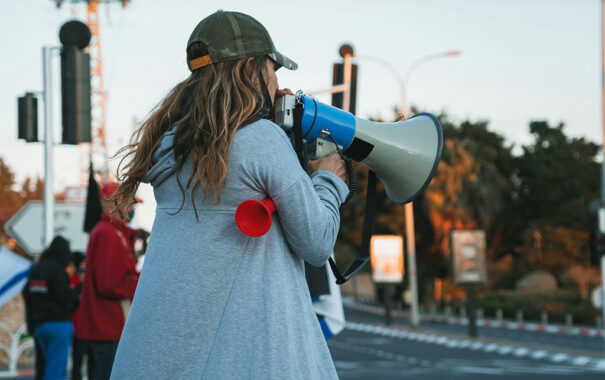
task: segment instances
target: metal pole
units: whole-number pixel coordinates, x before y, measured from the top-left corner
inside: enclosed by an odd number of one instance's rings
[[[470,337],[477,337],[476,317],[475,296],[475,289],[474,285],[468,284],[470,285],[466,285],[467,305],[467,314],[469,325],[468,333]]]
[[[411,294],[411,323],[414,328],[419,327],[419,312],[416,262],[414,220],[412,203],[409,203],[404,206],[405,224],[405,234],[408,268],[409,289]],[[419,65],[425,61],[441,57],[458,56],[461,52],[457,50],[452,50],[428,55],[414,61],[407,71],[404,80],[399,74],[396,68],[387,61],[379,57],[375,57],[370,55],[365,55],[355,56],[358,58],[366,58],[374,60],[382,64],[394,73],[399,82],[401,89],[401,113],[407,118],[409,114],[407,103],[406,85],[413,70]],[[345,83],[346,85],[347,61],[345,56]],[[347,99],[346,92],[345,99]]]
[[[344,86],[343,97],[343,111],[350,111],[351,89],[352,62],[351,58],[352,58],[351,54],[344,54],[343,77]]]
[[[605,275],[604,277],[605,271],[605,255],[601,255],[601,266],[602,282],[601,286],[602,292],[601,291],[602,299],[602,307],[603,323],[601,327],[603,331],[602,335],[604,339],[604,349],[605,347]]]
[[[48,247],[53,239],[54,231],[54,192],[53,169],[53,117],[52,112],[53,106],[52,99],[53,95],[52,90],[52,68],[51,59],[52,47],[43,47],[43,82],[44,108],[45,142],[44,146],[45,158],[44,191],[44,247]]]
[[[413,203],[410,202],[404,205],[405,229],[405,236],[407,256],[409,289],[411,297],[411,323],[414,328],[418,328],[420,319],[419,314],[417,278],[415,239],[414,217],[413,210]],[[401,80],[402,86],[401,92],[402,98],[401,111],[407,119],[409,113],[406,96],[405,82]]]
[[[601,0],[601,26],[602,70],[602,118],[603,140],[603,153],[602,176],[602,191],[601,196],[602,202],[605,202],[605,1]],[[602,294],[603,333],[604,343],[604,349],[605,347],[605,255],[601,255],[601,262]]]
[[[605,203],[605,24],[605,1],[601,0],[601,6],[602,10],[601,15],[601,32],[602,62],[602,88],[601,86],[602,94],[602,100],[601,98],[602,106],[602,118],[603,140],[603,147],[602,145],[603,153],[602,176],[602,189],[601,198]],[[604,307],[604,314],[605,312],[605,304]]]
[[[383,287],[383,291],[385,311],[385,325],[390,326],[392,322],[391,302],[392,300],[392,287],[395,285],[388,283],[382,285]]]
[[[417,277],[416,262],[415,239],[413,208],[413,203],[410,202],[404,205],[405,223],[405,234],[407,250],[408,269],[409,287],[411,295],[411,322],[413,327],[415,328],[419,327],[419,309],[418,300]]]

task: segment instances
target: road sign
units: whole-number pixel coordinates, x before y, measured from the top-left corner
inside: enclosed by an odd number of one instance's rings
[[[44,241],[44,211],[43,202],[39,201],[30,201],[19,210],[5,225],[5,231],[29,254],[33,256],[40,255],[45,248]],[[88,235],[83,231],[83,227],[85,211],[85,204],[81,203],[70,203],[56,202],[54,210],[54,235],[60,235],[69,241],[71,250],[85,252],[88,240]]]
[[[401,236],[395,235],[374,235],[371,239],[370,245],[372,273],[372,278],[374,282],[381,283],[401,283],[403,276],[403,240]]]
[[[87,198],[87,187],[79,186],[70,186],[65,188],[65,201],[71,203],[85,203]]]
[[[451,245],[451,262],[453,283],[457,285],[468,284],[479,284],[487,282],[486,249],[486,242],[485,231],[481,230],[452,230],[450,243]]]

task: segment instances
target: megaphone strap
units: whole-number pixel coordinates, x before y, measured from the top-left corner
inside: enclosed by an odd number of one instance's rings
[[[304,143],[302,133],[302,122],[303,110],[304,106],[302,102],[297,102],[294,109],[293,114],[294,145],[297,156],[302,167],[305,171],[307,168],[307,164],[306,153],[304,147]]]
[[[341,273],[331,257],[329,259],[329,263],[332,271],[336,279],[336,283],[340,285],[344,283],[349,279],[369,261],[370,255],[369,249],[375,217],[376,199],[376,174],[370,170],[368,176],[368,182],[366,198],[364,221],[362,236],[362,243],[358,254],[355,259],[348,267],[344,274]],[[304,147],[304,138],[302,134],[302,121],[304,110],[304,106],[303,102],[297,102],[294,108],[293,116],[294,147],[300,163],[304,170],[307,170],[307,162],[306,153]],[[313,129],[317,115],[317,105],[315,102],[315,112],[314,119],[309,131]],[[346,171],[351,181],[350,171],[355,172],[351,161],[348,166],[352,166]],[[332,139],[341,157],[343,156],[336,142]],[[350,191],[348,197],[352,195],[355,185],[350,183],[354,188]]]
[[[365,209],[364,221],[362,233],[362,242],[358,253],[354,261],[348,267],[344,274],[341,274],[333,260],[329,257],[329,263],[336,279],[336,283],[339,285],[343,284],[365,265],[370,258],[370,251],[369,251],[375,217],[376,201],[376,175],[373,171],[369,171],[368,176],[368,182]]]
[[[307,132],[303,138],[308,138],[306,137],[310,134],[314,127],[317,119],[317,115],[318,109],[317,101],[313,98],[311,98],[313,101],[315,106],[314,109],[314,115],[313,120],[307,131]],[[302,110],[301,108],[301,129],[302,127]],[[304,105],[301,101],[302,108],[305,108],[304,107]]]

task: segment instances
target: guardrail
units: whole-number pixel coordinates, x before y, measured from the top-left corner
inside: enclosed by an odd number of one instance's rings
[[[7,324],[0,322],[0,327],[7,332],[10,338],[10,346],[0,343],[0,349],[6,353],[9,363],[7,371],[0,371],[0,377],[14,376],[18,376],[17,366],[18,360],[25,350],[34,346],[34,342],[32,338],[27,338],[22,341],[21,337],[26,330],[26,324],[21,325],[14,333],[12,330]]]

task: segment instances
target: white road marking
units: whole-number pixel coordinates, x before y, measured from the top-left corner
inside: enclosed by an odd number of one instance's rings
[[[523,347],[515,347],[508,345],[501,345],[493,343],[486,344],[481,342],[472,342],[468,340],[460,340],[434,334],[429,334],[413,332],[394,328],[357,323],[347,322],[346,328],[351,330],[372,333],[389,337],[417,341],[429,344],[436,344],[445,346],[449,348],[464,348],[474,350],[481,350],[485,352],[496,352],[502,355],[506,355],[511,354],[517,357],[528,357],[535,360],[548,360],[555,363],[567,363],[575,366],[605,371],[605,360],[601,360],[582,356],[575,357],[562,353],[553,353],[542,350],[533,350]],[[368,347],[359,348],[352,345],[346,349],[360,352],[369,353],[381,357],[414,363],[415,359]],[[569,371],[569,367],[563,367],[551,370],[561,372]],[[429,366],[431,362],[424,360],[417,362],[422,366]],[[331,345],[341,345],[342,343],[331,342]],[[467,366],[470,368],[479,368],[479,371],[482,367]]]

